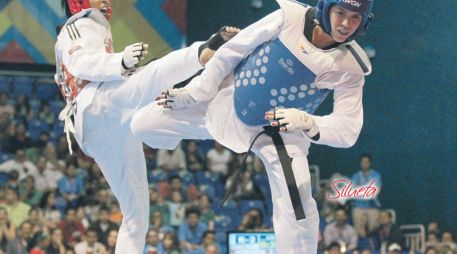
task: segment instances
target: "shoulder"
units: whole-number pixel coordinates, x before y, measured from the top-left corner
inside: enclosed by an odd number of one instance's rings
[[[366,53],[360,45],[354,41],[350,41],[352,42],[342,44],[338,47],[343,53],[339,62],[343,65],[342,68],[349,72],[366,76],[370,75],[372,71],[372,67],[369,58]]]

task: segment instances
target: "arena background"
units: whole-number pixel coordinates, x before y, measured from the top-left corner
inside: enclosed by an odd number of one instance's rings
[[[397,220],[402,224],[425,223],[434,219],[456,232],[457,197],[455,185],[457,181],[457,127],[455,98],[457,98],[455,61],[457,53],[454,47],[457,36],[456,7],[454,1],[439,0],[433,1],[389,1],[377,0],[375,6],[376,19],[369,34],[359,42],[364,46],[370,46],[376,49],[376,56],[373,60],[373,74],[367,78],[364,97],[365,125],[358,142],[352,149],[336,149],[313,145],[309,161],[320,166],[322,177],[328,177],[335,171],[350,175],[358,168],[358,156],[366,151],[374,156],[374,167],[383,175],[383,186],[381,200],[383,207],[394,208],[397,212]],[[159,57],[173,49],[196,40],[203,39],[223,25],[228,24],[243,27],[278,8],[273,0],[264,0],[262,9],[251,8],[251,0],[131,0],[115,1],[112,28],[116,51],[122,50],[128,44],[138,40],[151,43],[149,58]],[[0,0],[0,63],[37,63],[45,66],[54,64],[55,25],[65,22],[59,0]],[[319,114],[331,112],[331,100],[327,100]],[[7,69],[14,65],[3,65]]]

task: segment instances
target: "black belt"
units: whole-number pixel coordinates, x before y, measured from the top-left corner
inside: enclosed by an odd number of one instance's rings
[[[236,189],[238,183],[241,182],[241,177],[242,173],[246,170],[246,159],[254,144],[261,135],[265,134],[271,137],[275,146],[285,177],[287,186],[294,210],[295,216],[297,221],[301,220],[306,218],[302,203],[300,197],[294,174],[292,168],[292,159],[288,155],[285,145],[279,132],[279,127],[265,126],[263,131],[256,135],[249,148],[242,162],[241,167],[234,172],[234,176],[232,182],[227,191],[222,202],[222,206],[229,200],[234,193]]]

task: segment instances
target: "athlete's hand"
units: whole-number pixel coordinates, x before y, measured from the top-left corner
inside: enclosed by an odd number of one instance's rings
[[[273,111],[269,111],[265,113],[265,119],[270,121],[271,126],[280,126],[280,131],[294,131],[299,130],[303,131],[310,137],[314,137],[319,131],[311,115],[304,111],[299,110],[295,108],[283,109],[277,108]]]
[[[127,46],[124,50],[123,53],[122,63],[122,67],[126,70],[128,70],[134,68],[136,64],[137,64],[142,60],[144,59],[144,56],[148,54],[148,44],[145,44],[141,42]]]
[[[161,93],[156,99],[157,102],[158,100],[158,105],[162,106],[165,108],[176,109],[180,108],[184,108],[196,103],[196,101],[188,92],[186,88],[182,88],[178,89],[172,89]]]

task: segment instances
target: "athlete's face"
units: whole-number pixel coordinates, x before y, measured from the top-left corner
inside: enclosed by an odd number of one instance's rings
[[[344,42],[357,30],[360,25],[362,21],[362,15],[358,12],[350,11],[342,7],[337,5],[333,5],[330,11],[330,20],[332,29],[331,31],[331,35],[335,41],[340,42]]]
[[[109,16],[108,11],[110,7],[111,9],[111,0],[89,0],[89,3],[91,8],[95,8],[99,10],[104,14],[107,19],[109,18]]]

